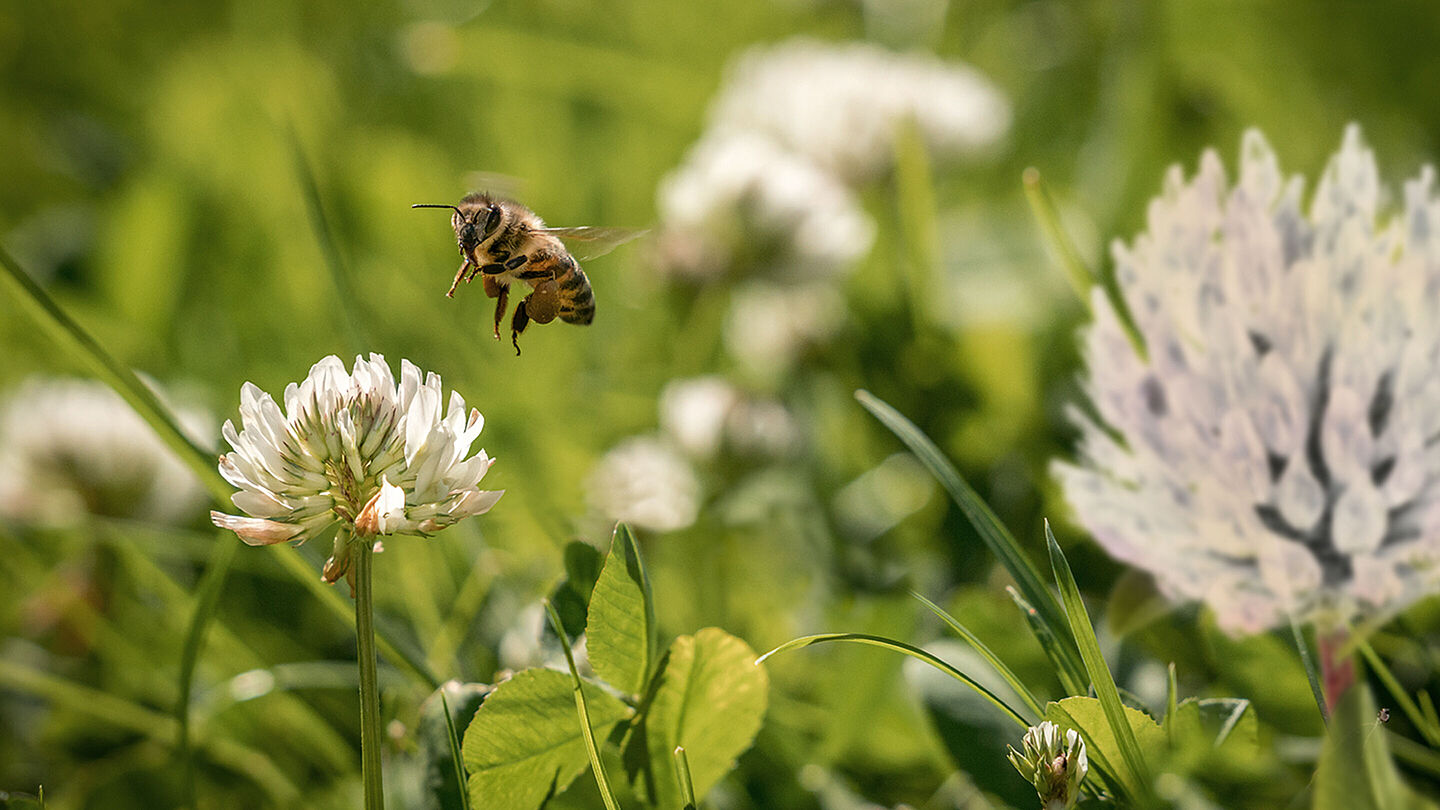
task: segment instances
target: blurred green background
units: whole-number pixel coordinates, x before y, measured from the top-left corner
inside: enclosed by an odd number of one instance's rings
[[[699,518],[677,531],[641,531],[666,635],[718,624],[763,651],[801,633],[853,629],[924,643],[942,634],[906,590],[941,599],[1043,692],[1054,679],[965,521],[851,396],[857,387],[875,391],[933,436],[1008,525],[1040,558],[1040,518],[1053,516],[1097,615],[1121,614],[1109,636],[1121,682],[1143,698],[1163,693],[1163,662],[1177,661],[1183,693],[1251,697],[1266,728],[1267,760],[1212,790],[1222,806],[1278,806],[1303,790],[1320,726],[1295,654],[1279,636],[1229,642],[1193,609],[1170,613],[1117,641],[1149,591],[1074,530],[1045,468],[1071,441],[1063,410],[1078,397],[1074,332],[1084,316],[1038,233],[1018,180],[1025,166],[1040,168],[1084,257],[1103,266],[1109,240],[1134,236],[1166,167],[1214,145],[1232,169],[1243,129],[1261,127],[1288,171],[1315,177],[1349,121],[1361,123],[1392,189],[1440,152],[1438,15],[1413,3],[736,0],[727,4],[640,0],[156,3],[10,0],[0,10],[0,243],[114,354],[220,420],[234,417],[244,380],[277,394],[324,355],[375,351],[437,372],[487,418],[480,444],[499,461],[485,484],[508,492],[494,512],[430,539],[394,538],[377,562],[381,621],[424,653],[439,677],[486,683],[539,645],[533,606],[562,576],[567,541],[607,542],[608,523],[589,489],[616,443],[657,431],[659,394],[672,380],[722,374],[748,395],[783,404],[799,439],[791,452],[695,459]],[[443,298],[458,260],[446,217],[408,205],[450,202],[483,183],[521,199],[552,224],[652,227],[658,234],[657,188],[707,128],[706,110],[732,61],[749,47],[801,35],[833,42],[861,40],[975,66],[1009,98],[1014,120],[996,145],[962,160],[914,160],[854,186],[877,231],[872,250],[833,285],[846,303],[843,323],[776,380],[746,374],[720,337],[735,279],[695,284],[663,274],[653,239],[586,263],[600,307],[594,326],[532,326],[521,358],[489,336],[491,302],[476,288]],[[170,807],[186,795],[169,722],[195,583],[220,534],[201,510],[166,526],[122,513],[0,524],[0,716],[0,791],[44,791],[52,807]],[[359,791],[352,632],[276,566],[274,555],[304,553],[318,564],[325,549],[242,549],[197,671],[198,794],[204,807],[355,806]],[[757,744],[711,798],[716,808],[984,807],[976,781],[998,801],[1034,801],[998,758],[957,777],[975,728],[953,702],[876,649],[816,649],[773,660],[771,709]],[[88,373],[10,296],[0,296],[0,389],[32,376]],[[383,664],[393,803],[405,807],[421,687]],[[1375,642],[1412,687],[1426,682],[1434,610],[1418,609]],[[599,807],[585,778],[559,804]],[[309,203],[308,165],[325,219]]]

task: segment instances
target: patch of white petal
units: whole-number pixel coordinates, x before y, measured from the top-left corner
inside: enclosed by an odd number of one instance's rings
[[[71,522],[85,513],[178,524],[195,515],[206,496],[197,479],[123,399],[105,384],[91,380],[35,377],[27,380],[8,394],[0,410],[0,514],[9,519],[53,523]],[[183,406],[174,408],[184,428],[207,441],[214,437],[214,418],[199,409]]]
[[[622,522],[659,532],[673,531],[692,525],[697,518],[700,504],[700,484],[692,465],[666,441],[646,436],[627,439],[605,454],[589,476],[587,489],[591,506],[608,520]]]
[[[1352,125],[1305,209],[1300,178],[1284,178],[1275,156],[1257,131],[1245,134],[1238,180],[1232,187],[1216,154],[1205,153],[1196,176],[1187,181],[1177,166],[1166,177],[1163,194],[1149,205],[1147,232],[1113,249],[1119,286],[1148,348],[1148,362],[1133,351],[1118,317],[1102,294],[1093,299],[1095,319],[1085,338],[1087,393],[1105,427],[1076,411],[1082,434],[1079,462],[1054,468],[1081,523],[1113,556],[1149,571],[1170,598],[1206,602],[1228,632],[1254,632],[1295,619],[1324,623],[1359,618],[1379,620],[1440,589],[1440,280],[1440,205],[1429,166],[1405,185],[1398,212],[1382,213],[1382,188],[1373,155]]]
[[[797,446],[800,439],[798,427],[788,410],[776,400],[750,396],[720,376],[706,376],[671,381],[660,396],[659,417],[661,430],[692,458],[701,461],[712,460],[723,451],[744,455],[784,456]]]
[[[361,534],[429,534],[469,516],[486,513],[503,492],[479,490],[478,485],[493,461],[481,450],[470,456],[470,448],[483,426],[483,417],[452,390],[446,408],[440,377],[403,360],[398,383],[382,356],[372,353],[368,359],[357,357],[350,373],[335,355],[316,362],[303,382],[289,384],[283,394],[284,411],[271,396],[249,382],[242,387],[240,431],[227,420],[222,435],[234,450],[220,458],[220,473],[240,490],[231,499],[246,517],[211,513],[217,525],[234,530],[248,543],[258,545],[290,540],[301,542],[341,523],[357,527]]]
[[[761,263],[765,269],[798,277],[818,277],[841,273],[869,251],[876,228],[851,191],[843,183],[801,155],[786,150],[764,135],[742,131],[707,136],[694,146],[683,164],[663,180],[658,192],[658,207],[666,229],[662,241],[662,265],[678,275],[702,278],[721,273],[743,256]]]
[[[732,66],[711,111],[712,128],[717,132],[742,131],[762,134],[824,168],[848,178],[860,178],[885,170],[893,161],[898,129],[913,123],[931,154],[940,159],[964,154],[995,144],[1009,128],[1012,113],[1007,98],[987,79],[972,67],[926,55],[896,53],[864,42],[828,43],[799,37],[776,45],[752,47]]]

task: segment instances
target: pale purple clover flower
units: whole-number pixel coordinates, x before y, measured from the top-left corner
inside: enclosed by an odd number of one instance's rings
[[[1094,320],[1085,337],[1086,389],[1101,422],[1075,413],[1082,435],[1078,464],[1056,464],[1055,471],[1080,522],[1113,556],[1152,573],[1163,592],[1175,600],[1205,602],[1230,633],[1253,633],[1294,619],[1330,626],[1358,619],[1381,620],[1440,588],[1440,357],[1440,207],[1430,166],[1405,184],[1398,211],[1385,212],[1375,158],[1352,125],[1305,209],[1300,177],[1284,178],[1272,151],[1258,131],[1245,134],[1238,181],[1230,187],[1219,157],[1208,151],[1188,183],[1177,166],[1167,174],[1162,196],[1150,203],[1147,232],[1114,248],[1118,283],[1147,348],[1148,361],[1133,349],[1120,320],[1102,294],[1093,296]]]
[[[268,545],[286,541],[300,542],[335,531],[334,550],[323,571],[324,580],[332,583],[348,573],[354,536],[371,543],[376,535],[428,535],[467,517],[486,513],[504,492],[480,490],[477,486],[493,462],[482,450],[466,458],[484,423],[478,409],[467,412],[463,398],[452,390],[446,412],[440,377],[403,360],[398,384],[382,355],[371,354],[368,359],[357,357],[350,374],[334,355],[315,363],[304,381],[286,386],[283,412],[270,395],[248,382],[241,388],[242,431],[227,420],[222,433],[234,451],[220,457],[219,472],[240,490],[231,499],[247,517],[211,512],[215,525],[235,531],[247,545]]]

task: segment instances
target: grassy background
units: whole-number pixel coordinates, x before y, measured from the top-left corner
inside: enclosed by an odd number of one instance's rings
[[[874,251],[842,286],[851,312],[843,332],[774,390],[800,421],[805,452],[764,470],[733,460],[702,470],[707,502],[695,527],[643,538],[667,635],[717,623],[764,650],[800,633],[846,629],[926,642],[940,633],[904,592],[914,586],[943,600],[1037,685],[1051,677],[969,530],[934,489],[917,514],[875,538],[856,532],[836,510],[836,493],[899,449],[850,399],[860,386],[878,393],[932,434],[1009,525],[1038,555],[1041,516],[1053,516],[1098,614],[1120,613],[1145,590],[1069,526],[1044,466],[1069,446],[1062,408],[1076,397],[1073,331],[1082,315],[1045,251],[1019,189],[1024,166],[1042,169],[1086,258],[1103,264],[1104,243],[1136,233],[1165,168],[1214,144],[1232,167],[1243,129],[1262,127],[1288,170],[1316,176],[1348,121],[1360,121],[1392,189],[1440,151],[1440,107],[1429,102],[1440,71],[1440,19],[1419,3],[951,2],[941,26],[909,37],[881,29],[849,2],[580,0],[152,4],[63,0],[0,6],[0,242],[119,358],[233,418],[243,380],[277,393],[323,355],[376,351],[438,372],[487,416],[481,444],[500,460],[486,483],[510,492],[493,514],[428,541],[399,537],[377,561],[381,620],[425,652],[439,676],[490,681],[516,617],[560,577],[565,542],[606,539],[587,516],[584,479],[607,447],[656,426],[656,395],[671,378],[736,371],[717,338],[728,288],[698,293],[663,279],[643,244],[586,264],[600,304],[594,326],[532,328],[521,358],[488,337],[490,302],[474,289],[443,299],[457,260],[445,217],[409,204],[458,200],[480,172],[513,179],[514,193],[553,224],[648,225],[655,218],[655,188],[705,128],[705,111],[729,60],[746,47],[802,34],[826,40],[871,39],[975,64],[1008,94],[1016,112],[1011,134],[983,160],[938,166],[933,176],[943,318],[914,317],[903,283],[908,211],[890,179],[867,186],[863,198],[879,229]],[[43,676],[44,688],[10,674],[0,686],[0,790],[45,790],[54,807],[165,807],[185,795],[167,724],[194,585],[218,535],[200,514],[180,528],[96,516],[69,527],[0,525],[0,657]],[[205,806],[354,806],[358,782],[351,633],[281,572],[272,557],[294,551],[242,549],[197,676],[200,793]],[[852,794],[877,803],[953,806],[954,768],[919,688],[879,651],[831,649],[777,658],[768,724],[716,807],[844,807]],[[1177,660],[1184,692],[1255,699],[1273,751],[1301,751],[1239,780],[1234,802],[1270,806],[1303,788],[1307,739],[1319,729],[1299,665],[1278,636],[1231,643],[1191,609],[1149,625],[1116,654],[1122,683],[1143,694],[1160,661]],[[83,373],[10,297],[0,297],[0,387],[37,373]],[[1422,607],[1375,641],[1411,686],[1432,677],[1423,644],[1437,624]],[[388,670],[387,717],[396,720],[391,782],[401,783],[422,687]],[[352,294],[343,295],[328,271],[295,152],[309,162]],[[250,700],[235,675],[266,668],[282,687]],[[591,806],[583,779],[566,806]]]

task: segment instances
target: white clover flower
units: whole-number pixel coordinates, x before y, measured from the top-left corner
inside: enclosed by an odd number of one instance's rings
[[[660,396],[660,424],[662,431],[690,456],[703,460],[711,459],[726,448],[741,454],[780,456],[792,450],[799,440],[798,430],[788,410],[778,401],[747,396],[732,384],[717,375],[671,381]]]
[[[67,522],[84,513],[178,524],[194,514],[207,497],[197,479],[128,404],[108,386],[91,380],[37,377],[27,380],[10,393],[0,411],[0,514],[21,521]],[[176,412],[183,426],[195,436],[214,437],[214,421],[207,413],[193,407],[177,407]]]
[[[1008,759],[1021,775],[1033,784],[1041,800],[1043,810],[1069,810],[1077,804],[1080,794],[1080,784],[1088,772],[1088,759],[1085,744],[1075,729],[1066,730],[1062,735],[1058,726],[1049,720],[1029,728],[1022,738],[1023,753],[1008,746]]]
[[[626,440],[605,454],[588,479],[589,500],[593,508],[608,520],[625,522],[639,527],[661,532],[678,530],[694,523],[699,511],[700,485],[692,466],[665,442],[653,437],[635,437]]]
[[[989,146],[1006,133],[1012,116],[1007,98],[974,68],[924,55],[894,53],[866,43],[835,44],[800,38],[774,45],[751,48],[733,65],[711,111],[712,126],[716,132],[750,132],[769,136],[777,143],[851,180],[886,170],[893,163],[897,128],[912,121],[933,155],[943,159]]]
[[[430,372],[422,382],[420,369],[403,359],[398,386],[382,355],[371,354],[368,360],[357,357],[351,373],[332,355],[315,364],[304,381],[285,388],[283,412],[270,395],[248,382],[242,388],[240,412],[244,429],[238,432],[228,420],[222,434],[234,450],[220,458],[220,473],[240,490],[231,499],[248,517],[211,512],[215,525],[235,531],[247,545],[266,545],[287,541],[299,543],[338,527],[333,554],[324,567],[323,578],[332,583],[349,571],[352,534],[368,542],[378,534],[428,535],[469,516],[486,513],[504,492],[479,490],[478,484],[493,462],[482,450],[466,458],[484,423],[481,414],[472,408],[467,417],[464,399],[452,390],[443,419],[441,379]]]
[[[821,283],[788,286],[755,281],[741,286],[734,291],[723,335],[726,348],[745,370],[762,381],[775,382],[792,368],[806,350],[831,338],[840,330],[847,316],[844,298],[832,286]]]
[[[658,205],[665,232],[660,236],[661,264],[668,272],[699,279],[721,274],[729,267],[748,263],[760,269],[798,277],[826,276],[845,271],[870,250],[876,228],[851,191],[840,181],[805,158],[781,148],[765,136],[740,132],[719,136],[707,136],[692,148],[683,165],[663,179],[658,192]]]
[[[1301,179],[1283,177],[1272,151],[1257,131],[1245,134],[1238,183],[1229,187],[1219,157],[1207,151],[1192,181],[1173,168],[1148,213],[1148,232],[1114,248],[1119,286],[1148,348],[1148,362],[1132,350],[1115,312],[1098,293],[1085,343],[1089,396],[1107,428],[1076,414],[1082,433],[1079,465],[1057,464],[1055,470],[1080,521],[1113,556],[1151,572],[1164,592],[1176,600],[1204,600],[1229,632],[1255,632],[1293,618],[1327,625],[1359,617],[1381,619],[1440,588],[1440,356],[1440,205],[1429,166],[1404,187],[1402,211],[1381,217],[1382,188],[1373,156],[1352,125],[1304,211]]]

